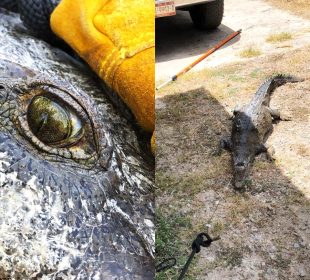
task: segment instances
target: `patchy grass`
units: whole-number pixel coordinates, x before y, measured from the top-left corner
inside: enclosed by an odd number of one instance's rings
[[[176,266],[170,269],[160,272],[156,274],[156,280],[165,280],[169,279],[172,280],[177,279],[178,274],[179,276],[180,269],[185,263],[187,259],[188,249],[186,245],[188,245],[183,243],[181,239],[180,230],[184,228],[191,229],[190,218],[180,215],[180,213],[172,213],[168,215],[159,210],[156,213],[156,262],[157,264],[161,262],[166,258],[175,257],[177,261]],[[194,279],[189,273],[188,275],[188,280]]]
[[[298,203],[302,203],[303,199],[304,199],[303,194],[299,192],[293,191],[294,192],[290,192],[287,196],[286,198],[287,202],[287,205],[292,205]],[[307,202],[307,207],[310,207],[310,201]]]
[[[186,176],[182,176],[182,178],[178,178],[160,171],[156,175],[156,184],[159,186],[158,193],[164,192],[172,194],[176,197],[181,196],[187,192],[188,198],[192,198],[198,193],[207,187],[204,183],[213,178],[219,178],[227,173],[227,168],[223,167],[223,164],[220,164],[220,160],[215,160],[213,166],[207,170],[204,170],[199,168]],[[179,160],[180,158],[178,155],[177,159]]]
[[[249,47],[241,51],[240,50],[239,56],[243,58],[249,58],[256,57],[262,54],[262,52],[256,47],[252,46],[250,47]]]
[[[226,80],[230,79],[241,82],[242,77],[240,75],[236,75],[236,73],[239,69],[239,64],[234,64],[232,65],[226,65],[225,67],[221,67],[209,69],[204,69],[200,71],[196,72],[189,72],[183,75],[178,81],[167,86],[163,88],[156,92],[156,97],[167,95],[168,91],[172,95],[182,92],[186,91],[187,89],[182,90],[181,85],[183,85],[183,82],[189,82],[193,85],[193,84],[197,79],[200,83],[202,79],[207,81],[201,86],[205,86],[212,87],[213,92],[217,93],[217,98],[227,86]],[[202,93],[196,90],[196,91],[186,95],[180,94],[176,100],[169,109],[179,105],[179,99],[184,101],[189,100],[189,101]],[[217,80],[221,80],[222,82],[218,84]],[[156,111],[156,114],[160,114],[160,111]],[[157,83],[160,84],[160,82]]]
[[[225,226],[223,222],[221,221],[215,221],[212,225],[212,234],[214,237],[219,236],[220,236],[223,231],[225,228]]]
[[[241,249],[242,248],[238,249],[232,248],[234,249],[227,249],[221,252],[220,253],[220,259],[223,263],[223,266],[226,267],[231,267],[240,266],[242,262],[243,256],[243,254]]]
[[[309,0],[267,0],[270,4],[276,7],[281,9],[286,10],[298,16],[308,19],[310,19],[310,4]]]
[[[249,216],[253,208],[253,201],[251,201],[246,195],[244,196],[239,194],[231,198],[231,206],[230,208],[231,210],[228,217],[227,218],[231,224],[236,224],[240,223],[240,219],[242,218],[242,219]]]
[[[278,43],[283,42],[289,40],[291,40],[293,37],[291,33],[287,32],[280,32],[282,33],[272,34],[271,34],[267,37],[266,42],[273,43]]]
[[[202,271],[199,272],[204,272],[207,270],[212,270],[220,267],[223,268],[227,268],[232,269],[232,268],[240,266],[242,264],[243,256],[243,251],[246,249],[241,246],[238,248],[223,248],[221,251],[217,252],[216,257],[213,261],[208,261],[210,262],[206,263],[204,267],[198,268]]]
[[[297,190],[302,186],[309,185],[309,177],[304,177],[299,185],[290,181],[287,177],[298,178],[306,174],[304,168],[307,164],[309,146],[306,141],[299,143],[308,127],[306,122],[310,107],[308,95],[309,75],[305,69],[309,69],[310,47],[303,48],[279,54],[261,56],[251,60],[186,74],[175,83],[168,86],[156,94],[164,105],[156,110],[156,124],[158,152],[156,158],[156,183],[158,187],[156,197],[156,208],[162,210],[161,230],[163,254],[157,257],[179,256],[176,268],[157,275],[157,280],[175,279],[190,253],[190,244],[197,233],[206,230],[207,224],[212,236],[220,235],[221,240],[196,256],[187,279],[211,279],[216,276],[223,279],[251,279],[251,269],[258,273],[262,270],[254,263],[264,262],[280,275],[287,275],[288,279],[297,279],[293,265],[297,262],[308,271],[308,254],[304,247],[291,252],[292,264],[287,263],[277,256],[276,260],[268,261],[274,245],[285,258],[285,249],[288,243],[294,244],[295,234],[291,227],[291,221],[296,221],[296,227],[305,228],[301,219],[308,219],[309,201],[305,202],[305,196]],[[251,173],[248,190],[244,193],[236,193],[227,183],[232,178],[231,157],[226,151],[217,156],[213,154],[220,138],[230,134],[232,109],[236,106],[246,104],[251,98],[263,80],[276,73],[283,73],[295,75],[306,79],[305,83],[291,84],[278,88],[272,98],[273,107],[278,108],[283,112],[292,113],[293,122],[281,122],[274,126],[274,130],[269,139],[271,144],[277,147],[277,162],[269,162],[263,156],[255,161]],[[190,220],[190,226],[181,226],[180,219]],[[170,243],[166,247],[164,238],[171,236]],[[218,201],[219,205],[213,218],[213,212]],[[278,279],[276,275],[269,275],[271,279]],[[275,244],[274,237],[281,243]],[[300,128],[293,134],[294,128]],[[287,133],[288,129],[292,129],[292,133]],[[296,217],[296,213],[302,217]]]
[[[161,171],[157,171],[155,177],[156,175],[155,181],[156,179],[156,185],[160,186],[160,188],[166,189],[173,188],[178,183],[178,179],[173,176],[170,176],[170,175],[166,173]]]

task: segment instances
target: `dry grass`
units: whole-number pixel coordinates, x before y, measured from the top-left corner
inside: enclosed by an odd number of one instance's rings
[[[252,60],[186,74],[176,82],[155,93],[163,105],[156,111],[157,123],[156,183],[158,187],[156,197],[156,209],[165,209],[166,214],[177,213],[182,219],[191,220],[192,227],[179,228],[183,253],[190,247],[190,243],[197,233],[206,230],[206,224],[210,225],[211,236],[221,235],[221,240],[200,254],[191,268],[192,279],[205,279],[207,269],[211,280],[214,275],[219,274],[224,279],[232,279],[233,271],[247,270],[241,265],[262,260],[278,271],[282,275],[288,275],[287,279],[295,279],[289,272],[292,266],[284,266],[281,258],[285,255],[284,250],[280,250],[279,261],[270,260],[270,245],[267,241],[274,235],[278,238],[283,248],[287,245],[286,237],[289,236],[291,244],[295,243],[288,221],[297,219],[287,206],[295,207],[299,213],[309,208],[309,201],[306,205],[304,194],[294,190],[299,186],[291,184],[288,178],[290,173],[295,178],[305,173],[298,165],[305,166],[309,148],[308,143],[298,145],[294,138],[292,144],[282,144],[292,138],[285,128],[305,127],[310,105],[307,96],[309,81],[310,46],[281,54],[257,57]],[[229,134],[231,122],[228,117],[236,104],[245,104],[253,95],[257,88],[265,78],[276,73],[287,73],[306,78],[305,84],[288,85],[277,91],[271,100],[280,108],[292,112],[295,122],[279,122],[273,135],[275,141],[281,140],[277,148],[292,146],[298,155],[298,162],[295,154],[287,156],[289,148],[278,154],[276,164],[263,159],[257,159],[253,167],[249,192],[242,194],[234,193],[231,186],[227,185],[232,176],[230,154],[225,152],[219,156],[214,156],[213,152],[221,136]],[[292,251],[293,260],[300,258],[303,267],[306,260],[303,256],[304,252]],[[291,163],[283,163],[285,169],[281,170],[276,167],[286,158],[291,159]],[[213,220],[209,221],[218,202],[219,204]],[[309,185],[309,177],[304,177],[302,184]],[[251,247],[251,254],[246,250],[247,246]],[[245,276],[236,279],[252,279]],[[282,233],[283,228],[288,231]],[[268,279],[281,279],[276,277]],[[290,95],[285,91],[291,91]],[[167,277],[165,279],[176,279]],[[228,248],[226,252],[223,248]],[[265,239],[261,240],[262,235]]]
[[[308,0],[267,0],[268,2],[278,8],[289,11],[289,12],[293,13],[298,16],[308,19],[310,19],[310,1]]]
[[[293,38],[292,34],[288,32],[280,32],[282,33],[271,34],[267,37],[266,42],[273,43],[278,43],[290,40]]]
[[[256,57],[262,54],[262,52],[256,47],[254,46],[250,46],[252,47],[249,47],[241,51],[240,50],[239,56],[243,58],[249,58]]]
[[[230,199],[231,201],[230,212],[227,218],[230,224],[236,224],[240,223],[241,217],[242,219],[249,216],[252,211],[253,207],[255,207],[255,205],[253,205],[253,201],[246,196],[240,195],[236,195]]]

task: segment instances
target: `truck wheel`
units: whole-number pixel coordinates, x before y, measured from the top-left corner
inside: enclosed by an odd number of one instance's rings
[[[217,28],[221,23],[223,17],[224,11],[224,0],[218,0],[211,2],[193,6],[189,8],[190,15],[195,26],[199,29],[206,29],[208,30]]]

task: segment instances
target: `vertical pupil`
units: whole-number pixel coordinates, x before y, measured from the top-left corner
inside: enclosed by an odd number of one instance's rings
[[[70,135],[71,131],[71,124],[70,119],[67,112],[65,108],[58,103],[49,98],[45,96],[38,96],[33,98],[28,108],[27,117],[29,126],[32,132],[43,142],[47,144],[51,144],[59,142],[64,140]]]

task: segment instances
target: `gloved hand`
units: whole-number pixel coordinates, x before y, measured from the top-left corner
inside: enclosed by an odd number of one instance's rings
[[[154,0],[128,0],[124,1],[118,0],[83,0],[62,0],[53,12],[50,21],[52,30],[72,47],[113,90],[117,92],[132,111],[141,127],[150,132],[154,131],[155,122],[154,117],[154,96],[155,92],[154,83],[155,47]]]

